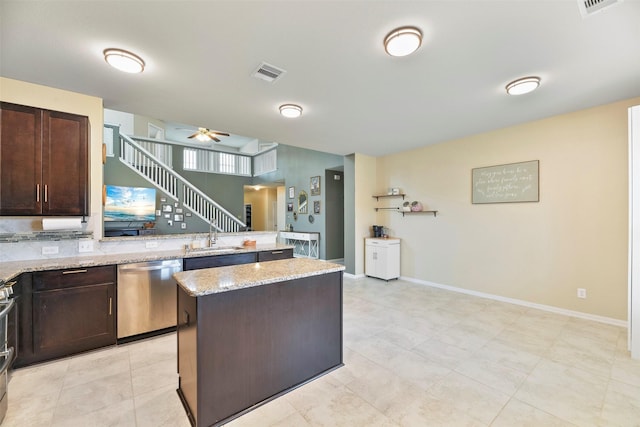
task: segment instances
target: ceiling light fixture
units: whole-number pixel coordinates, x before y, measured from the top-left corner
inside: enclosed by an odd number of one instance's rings
[[[195,137],[198,141],[203,142],[207,142],[211,140],[212,138],[208,135],[204,133],[198,133]]]
[[[145,62],[138,56],[130,52],[120,49],[111,48],[103,50],[104,57],[106,62],[113,67],[121,71],[129,73],[140,73],[144,70]]]
[[[384,42],[385,51],[390,55],[399,57],[408,55],[416,51],[421,46],[422,38],[422,33],[418,28],[412,27],[401,27],[394,30],[385,37]]]
[[[293,104],[284,104],[279,107],[280,114],[285,117],[288,118],[295,118],[300,117],[302,113],[302,109],[300,106]]]
[[[539,87],[541,78],[534,76],[526,77],[515,80],[506,85],[506,90],[508,94],[513,95],[520,95],[528,93],[533,91]]]

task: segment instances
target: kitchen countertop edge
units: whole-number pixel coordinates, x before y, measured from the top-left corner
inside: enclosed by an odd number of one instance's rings
[[[13,279],[23,273],[52,270],[123,264],[151,261],[227,255],[285,249],[293,249],[292,245],[275,243],[271,244],[261,244],[215,252],[199,251],[187,252],[180,250],[150,251],[130,253],[95,254],[91,255],[57,258],[3,262],[0,266],[0,280],[5,282]]]
[[[203,269],[186,271],[176,273],[172,276],[177,280],[179,286],[188,294],[193,297],[199,297],[247,288],[285,281],[343,271],[346,266],[326,261],[306,258],[293,258],[288,259]]]

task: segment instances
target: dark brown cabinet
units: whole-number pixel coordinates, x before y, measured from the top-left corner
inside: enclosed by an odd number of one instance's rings
[[[263,251],[258,253],[258,262],[277,260],[284,259],[293,258],[293,249],[283,249],[279,250]]]
[[[115,266],[101,266],[97,267],[38,272],[32,273],[32,334],[33,356],[30,362],[41,361],[64,356],[116,343],[116,315],[115,311],[116,273]]]
[[[183,262],[183,270],[192,270],[216,267],[244,264],[253,263],[257,261],[257,256],[255,252],[251,252],[249,253],[205,256],[190,258],[185,258]]]
[[[71,215],[80,216],[88,215],[88,145],[89,124],[88,117],[2,102],[0,106],[0,215],[26,216],[31,215]]]

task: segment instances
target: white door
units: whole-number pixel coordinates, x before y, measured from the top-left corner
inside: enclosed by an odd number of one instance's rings
[[[640,106],[636,106],[629,109],[629,169],[630,173],[629,192],[629,267],[629,294],[628,298],[629,304],[628,312],[629,326],[629,348],[632,358],[640,360]]]

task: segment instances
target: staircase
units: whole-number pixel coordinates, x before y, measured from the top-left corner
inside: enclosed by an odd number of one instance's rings
[[[143,177],[176,201],[180,202],[187,209],[195,215],[210,224],[220,232],[240,232],[246,225],[184,178],[178,174],[130,137],[120,134],[120,161],[132,170]]]

